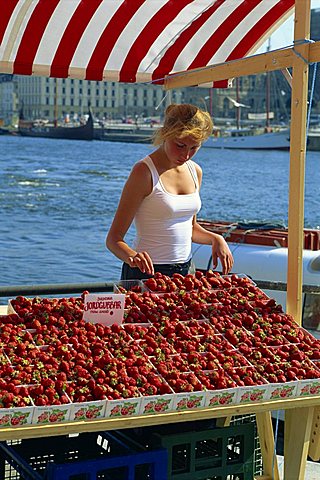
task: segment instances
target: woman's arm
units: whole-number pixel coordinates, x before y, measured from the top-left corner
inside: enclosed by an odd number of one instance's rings
[[[203,244],[212,245],[212,256],[213,268],[217,268],[218,260],[219,258],[222,266],[222,273],[225,274],[229,273],[232,268],[234,262],[232,254],[225,239],[221,235],[210,232],[197,223],[196,218],[194,218],[193,227],[192,237],[192,241],[196,243]]]
[[[232,254],[227,243],[224,238],[220,235],[209,231],[199,225],[194,215],[193,224],[192,237],[192,241],[196,243],[203,244],[212,245],[212,256],[213,268],[216,268],[218,263],[218,259],[220,259],[223,274],[229,273],[232,268],[234,262]],[[195,164],[198,178],[199,186],[199,190],[201,185],[202,179],[202,171],[201,167],[197,164]]]
[[[152,187],[152,180],[150,171],[146,165],[142,162],[138,162],[133,168],[123,189],[119,204],[109,231],[106,238],[106,245],[109,250],[122,261],[129,264],[132,267],[138,267],[143,273],[153,274],[154,272],[152,260],[147,252],[140,252],[138,253],[125,242],[124,238],[128,230],[141,203],[145,197],[151,193]]]

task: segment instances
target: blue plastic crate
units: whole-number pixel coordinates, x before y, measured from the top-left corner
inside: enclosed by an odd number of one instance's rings
[[[113,480],[167,480],[167,451],[164,449],[157,450],[139,453],[118,457],[71,463],[62,465],[48,464],[47,471],[46,480],[71,480],[76,476],[81,475],[81,479],[90,480],[96,480],[101,478]]]
[[[160,448],[156,450],[149,451],[139,443],[132,440],[124,435],[121,436],[110,432],[102,432],[98,434],[81,434],[77,437],[52,437],[41,439],[22,440],[18,443],[9,445],[5,442],[0,442],[0,458],[1,462],[0,475],[1,480],[140,480],[167,480],[168,453],[166,449]]]

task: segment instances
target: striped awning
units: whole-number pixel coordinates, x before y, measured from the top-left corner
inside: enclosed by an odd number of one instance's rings
[[[0,72],[24,75],[41,75],[66,78],[80,78],[90,80],[105,80],[125,82],[145,82],[162,83],[166,75],[240,58],[252,54],[280,23],[292,12],[295,0],[0,0]]]

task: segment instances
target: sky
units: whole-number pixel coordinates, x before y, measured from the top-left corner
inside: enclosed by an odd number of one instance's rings
[[[271,37],[271,50],[275,50],[279,48],[287,47],[292,46],[293,42],[294,34],[294,17],[292,14],[278,29]],[[320,8],[320,0],[311,0],[311,9]],[[255,53],[261,53],[266,51],[268,42],[267,42],[260,47],[260,49]]]

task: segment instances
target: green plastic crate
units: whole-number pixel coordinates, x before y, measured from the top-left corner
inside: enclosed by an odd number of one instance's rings
[[[250,423],[253,424],[254,428],[254,475],[260,476],[263,475],[263,461],[261,449],[256,420],[256,414],[246,414],[248,415],[235,416],[231,418],[230,426],[239,425]]]
[[[154,433],[151,440],[154,447],[166,448],[168,452],[168,480],[252,480],[254,476],[254,457],[255,439],[253,422],[241,425],[198,431],[187,431],[177,434]]]

